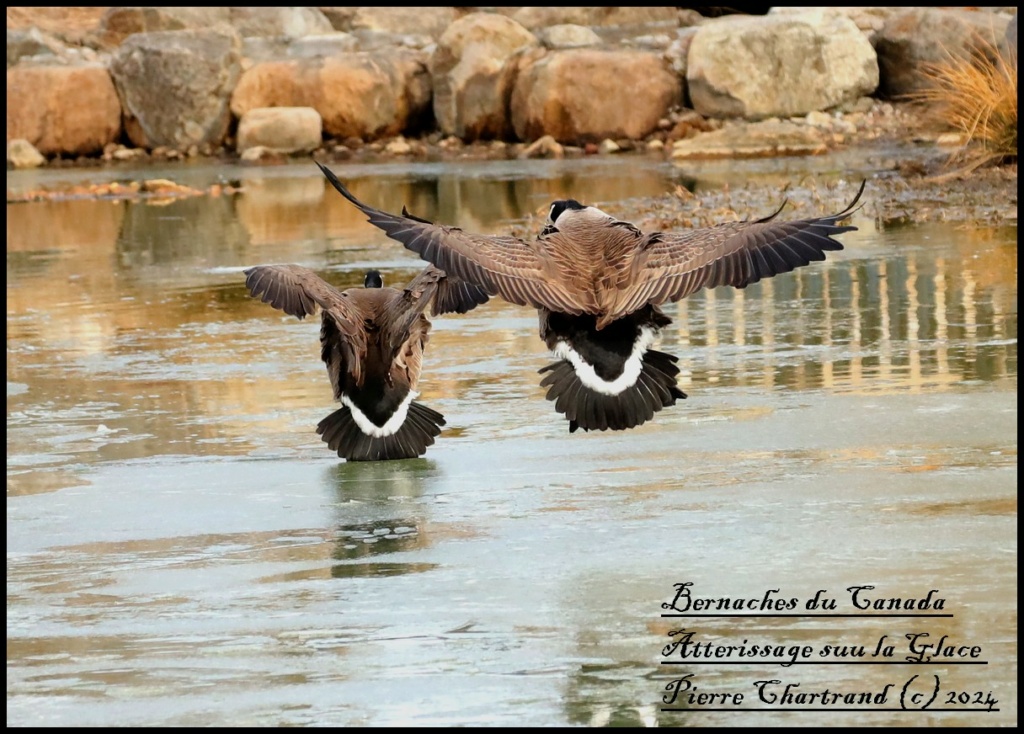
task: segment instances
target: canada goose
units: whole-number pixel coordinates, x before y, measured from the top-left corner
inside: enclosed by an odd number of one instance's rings
[[[385,233],[436,266],[514,304],[538,308],[541,338],[560,360],[540,370],[547,397],[569,421],[571,430],[621,430],[640,425],[685,395],[676,385],[678,357],[650,349],[658,330],[672,322],[658,306],[681,299],[700,289],[728,285],[739,288],[825,258],[825,251],[844,249],[832,236],[857,229],[836,224],[854,212],[865,186],[865,181],[848,207],[834,215],[789,221],[775,221],[782,208],[761,220],[726,223],[688,231],[647,233],[596,208],[571,199],[552,202],[542,233],[531,242],[511,236],[489,236],[469,233],[412,216],[403,208],[402,216],[386,213],[359,202],[329,169],[317,163],[331,184]]]
[[[414,401],[425,346],[431,325],[423,313],[429,304],[433,315],[450,312],[464,313],[489,299],[479,287],[449,277],[435,266],[428,266],[402,290],[384,287],[380,273],[372,269],[365,274],[364,287],[339,291],[309,269],[298,265],[259,265],[245,270],[246,285],[252,296],[300,319],[321,309],[321,352],[336,398],[343,406],[319,422],[316,433],[341,457],[351,461],[401,459],[421,456],[446,422],[440,413]]]

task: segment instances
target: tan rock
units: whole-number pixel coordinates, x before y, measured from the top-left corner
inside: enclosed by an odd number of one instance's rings
[[[597,142],[605,138],[640,139],[651,133],[672,107],[680,102],[682,90],[679,79],[658,54],[629,50],[572,49],[552,52],[524,61],[514,87],[511,102],[511,115],[516,135],[526,141],[549,133],[561,142]]]
[[[822,133],[815,128],[789,122],[767,121],[745,124],[731,124],[717,131],[704,133],[692,138],[675,142],[672,148],[671,159],[685,159],[744,158],[823,154],[828,150]]]
[[[121,131],[121,107],[109,72],[101,65],[79,66],[16,66],[7,70],[7,141],[20,137],[27,140],[45,155],[90,155],[102,151],[105,145],[116,140]]]
[[[290,153],[316,150],[322,143],[322,118],[316,110],[310,107],[271,107],[248,110],[241,118],[238,127],[236,149],[242,152],[254,147],[265,147],[277,152]]]
[[[46,158],[27,140],[19,138],[8,141],[7,148],[7,162],[16,169],[36,168],[46,164]]]

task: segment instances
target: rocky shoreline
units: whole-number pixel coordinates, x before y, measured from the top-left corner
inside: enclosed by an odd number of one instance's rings
[[[205,156],[266,166],[312,155],[323,161],[452,160],[643,154],[682,163],[692,160],[826,154],[839,149],[915,139],[921,152],[894,172],[923,190],[943,172],[941,162],[965,143],[960,135],[936,127],[925,108],[901,100],[926,84],[927,65],[940,61],[937,48],[964,55],[979,47],[1016,49],[1016,9],[901,8],[773,9],[765,15],[702,16],[694,10],[667,8],[8,8],[8,168],[139,165]],[[1016,165],[979,177],[1001,191],[1012,174],[1013,194],[998,195],[1000,218],[1016,220]]]

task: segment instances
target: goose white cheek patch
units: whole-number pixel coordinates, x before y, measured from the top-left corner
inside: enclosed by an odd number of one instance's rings
[[[411,390],[386,423],[382,426],[377,426],[344,394],[341,399],[341,403],[349,408],[356,423],[364,434],[377,438],[385,437],[393,434],[399,430],[405,421],[409,406],[414,398],[420,394]]]
[[[642,370],[642,358],[655,339],[655,332],[648,327],[642,327],[641,332],[635,343],[632,351],[625,363],[622,373],[614,380],[609,382],[598,376],[593,366],[588,363],[565,341],[559,341],[553,351],[556,357],[570,361],[583,385],[597,392],[608,395],[616,395],[634,385]]]

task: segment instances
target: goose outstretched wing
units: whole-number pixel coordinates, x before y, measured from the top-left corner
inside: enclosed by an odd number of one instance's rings
[[[329,169],[317,163],[333,187],[366,215],[370,223],[382,230],[390,237],[446,273],[466,283],[475,285],[488,295],[497,295],[514,304],[538,307],[574,314],[583,313],[583,308],[577,298],[554,277],[549,265],[542,256],[537,242],[532,243],[512,236],[491,236],[468,233],[456,227],[435,224],[404,211],[401,215],[390,214],[360,202]]]
[[[700,289],[726,285],[741,288],[769,277],[825,259],[825,252],[842,250],[843,246],[834,236],[858,228],[838,223],[856,212],[866,181],[849,205],[837,214],[789,221],[778,221],[776,213],[760,220],[725,223],[711,227],[681,232],[652,233],[647,235],[636,260],[633,282],[617,300],[615,311],[619,315],[631,312],[647,304],[656,305],[679,300]]]
[[[347,370],[358,383],[362,384],[362,366],[366,356],[367,344],[364,326],[365,317],[352,299],[349,291],[340,291],[326,282],[309,268],[290,264],[256,266],[245,270],[246,284],[251,294],[274,307],[300,319],[313,314],[320,308],[323,314],[321,332],[321,354],[329,373],[336,398],[340,398],[342,379]]]

